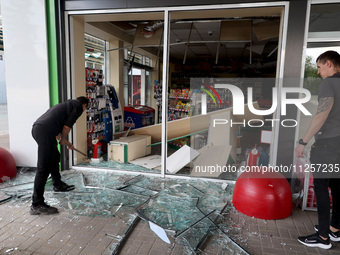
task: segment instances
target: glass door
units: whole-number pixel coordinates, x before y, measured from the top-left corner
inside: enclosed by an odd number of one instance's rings
[[[313,114],[316,112],[317,106],[317,100],[318,88],[322,78],[317,73],[316,59],[319,55],[328,50],[333,50],[340,53],[340,33],[339,26],[340,18],[338,14],[340,11],[340,3],[325,3],[328,1],[314,1],[313,3],[320,2],[316,4],[311,5],[307,44],[305,62],[304,81],[303,86],[311,92],[312,98],[308,104],[306,104],[306,108]],[[298,137],[301,137],[306,131],[311,120],[312,116],[301,115]],[[307,146],[307,155],[313,142],[312,140]]]
[[[261,156],[258,163],[268,166],[271,142],[264,143],[261,139],[262,131],[274,131],[269,122],[265,123],[264,119],[272,119],[272,115],[264,117],[262,122],[262,116],[248,116],[244,115],[239,118],[232,114],[234,108],[243,107],[247,102],[247,89],[251,86],[253,93],[253,100],[260,104],[261,109],[268,109],[272,104],[272,88],[276,86],[276,82],[279,59],[278,48],[281,48],[279,39],[280,35],[282,8],[273,9],[265,8],[249,8],[170,12],[169,64],[168,127],[168,151],[167,174],[205,178],[217,178],[227,180],[236,180],[240,172],[240,166],[247,163],[247,154],[255,147]],[[233,100],[233,94],[230,88],[225,88],[224,84],[231,84],[244,95],[243,102],[237,105],[241,100]],[[181,160],[183,153],[187,154],[186,161]],[[218,119],[221,123],[215,126],[214,121]],[[234,19],[237,12],[238,18]]]
[[[340,54],[340,33],[339,26],[340,18],[338,14],[340,11],[340,2],[336,4],[334,0],[332,3],[325,3],[328,1],[312,1],[310,13],[310,19],[309,23],[307,44],[305,60],[305,66],[303,83],[303,87],[309,90],[312,96],[310,101],[304,105],[313,114],[310,116],[300,115],[300,119],[297,139],[302,137],[305,133],[311,121],[317,110],[318,102],[318,91],[322,78],[317,73],[317,69],[316,60],[318,56],[326,51],[331,50],[336,51]],[[303,184],[304,194],[302,208],[309,210],[316,210],[316,202],[313,187],[313,181],[308,171],[304,175],[304,186]],[[310,163],[309,162],[310,149],[314,142],[314,138],[313,138],[306,146],[304,162]],[[297,160],[296,164],[298,165],[302,162]]]

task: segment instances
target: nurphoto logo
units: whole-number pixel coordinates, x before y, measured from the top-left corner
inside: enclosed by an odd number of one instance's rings
[[[305,115],[311,115],[311,113],[302,105],[311,99],[311,94],[309,90],[302,88],[285,87],[280,89],[281,103],[280,108],[282,116],[286,116],[287,112],[287,105],[294,105]],[[264,119],[266,120],[258,119],[251,119],[247,121],[245,119],[240,122],[233,122],[233,120],[221,119],[214,119],[213,124],[213,128],[217,125],[224,125],[229,123],[231,126],[235,125],[239,125],[253,127],[261,127],[265,125],[265,121],[267,122],[271,122],[271,126],[273,127],[275,122],[279,122],[284,127],[294,127],[298,124],[296,120],[292,119]],[[245,109],[244,105],[245,99],[243,92],[240,88],[234,85],[228,84],[215,84],[215,88],[221,88],[226,89],[230,91],[232,95],[233,109],[232,111],[234,115],[245,115]],[[262,116],[272,114],[277,110],[278,106],[278,89],[275,87],[272,88],[272,104],[270,108],[264,110],[256,109],[253,104],[253,88],[248,86],[247,91],[247,106],[250,112],[256,115]],[[288,93],[301,93],[305,97],[292,99],[286,97]],[[206,115],[206,112],[201,113]]]

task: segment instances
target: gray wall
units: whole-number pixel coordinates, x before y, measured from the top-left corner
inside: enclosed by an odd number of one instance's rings
[[[5,68],[8,111],[8,119],[10,151],[14,158],[17,166],[24,166],[31,167],[36,166],[37,160],[37,145],[31,134],[32,125],[38,117],[44,113],[50,106],[49,91],[47,44],[46,27],[46,19],[45,0],[1,0],[2,18],[4,32],[5,58]]]
[[[210,4],[208,5],[217,4],[230,4],[267,2],[275,2],[279,0],[216,0],[185,0],[187,1],[179,0],[142,0],[99,0],[95,1],[91,0],[64,0],[65,10],[89,10],[102,9],[125,8],[162,7],[179,6],[201,5]],[[299,0],[292,0],[295,1],[301,1]]]
[[[283,87],[300,87],[300,80],[302,64],[303,49],[304,43],[305,24],[306,20],[307,0],[302,0],[298,1],[291,1],[289,11],[287,36],[285,56],[284,74]],[[293,163],[294,157],[294,150],[296,145],[295,136],[295,128],[280,128],[279,133],[279,140],[277,158],[277,165],[289,166]],[[280,118],[282,119],[297,119],[297,108],[293,106],[291,107],[287,107],[287,115]]]

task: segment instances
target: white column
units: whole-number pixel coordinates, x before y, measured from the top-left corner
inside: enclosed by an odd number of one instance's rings
[[[6,84],[7,90],[8,114],[9,128],[10,150],[15,159],[17,166],[36,166],[37,160],[37,146],[31,135],[31,128],[35,120],[49,108],[49,90],[48,69],[47,40],[45,10],[45,0],[1,0],[1,8],[3,23]]]

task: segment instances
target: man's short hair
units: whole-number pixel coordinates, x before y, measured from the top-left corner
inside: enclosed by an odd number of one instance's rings
[[[80,96],[79,98],[78,96],[76,100],[78,101],[83,105],[84,104],[88,105],[88,101],[89,102],[87,98],[83,96]]]
[[[321,54],[316,60],[317,63],[318,61],[323,64],[325,64],[326,61],[329,60],[333,63],[334,66],[339,67],[340,67],[340,57],[339,53],[335,51],[330,50]]]

